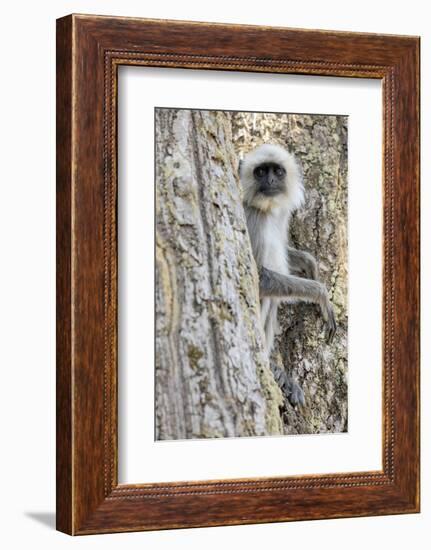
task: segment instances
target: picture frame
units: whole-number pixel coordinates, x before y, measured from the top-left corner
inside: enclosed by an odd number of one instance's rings
[[[419,37],[370,34],[81,15],[71,15],[57,20],[57,453],[57,530],[73,535],[114,532],[409,513],[419,512],[419,44]],[[119,65],[290,74],[380,79],[383,87],[383,305],[383,411],[382,470],[279,477],[217,479],[208,481],[166,482],[127,485],[118,483],[117,273],[117,78]]]

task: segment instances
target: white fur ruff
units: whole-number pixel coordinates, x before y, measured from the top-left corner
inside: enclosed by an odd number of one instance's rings
[[[240,175],[243,188],[243,197],[244,205],[248,207],[253,207],[264,212],[268,212],[273,208],[279,206],[290,212],[296,209],[302,204],[304,195],[301,172],[295,157],[280,145],[272,144],[263,144],[246,155],[241,165]],[[287,184],[285,193],[272,197],[267,197],[261,194],[256,193],[254,173],[254,169],[261,164],[270,162],[280,164],[286,171],[286,178]]]

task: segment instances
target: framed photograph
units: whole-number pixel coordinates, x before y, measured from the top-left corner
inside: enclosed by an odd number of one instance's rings
[[[419,37],[78,15],[71,15],[57,20],[57,529],[71,535],[405,513],[419,512]]]

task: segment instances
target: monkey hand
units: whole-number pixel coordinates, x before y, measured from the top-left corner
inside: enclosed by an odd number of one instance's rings
[[[313,280],[318,280],[319,273],[318,272],[318,266],[316,261],[314,257],[309,253],[301,250],[301,256],[300,266],[305,277],[305,278]]]
[[[298,250],[290,247],[288,249],[288,253],[290,268],[293,274],[300,277],[304,277],[311,280],[318,280],[319,276],[318,267],[316,260],[313,255],[308,252],[302,250]]]
[[[332,343],[334,337],[336,332],[337,326],[336,324],[334,310],[327,292],[325,288],[320,304],[322,315],[327,326],[327,342],[328,344]]]
[[[318,280],[318,275],[319,277],[317,263],[313,256],[311,254],[307,254],[305,261],[304,271],[306,278],[313,280]]]

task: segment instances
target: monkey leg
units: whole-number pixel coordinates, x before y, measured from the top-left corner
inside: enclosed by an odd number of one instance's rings
[[[336,331],[336,325],[334,312],[326,288],[321,282],[302,278],[292,275],[284,275],[268,269],[261,266],[259,273],[259,289],[261,298],[266,297],[280,298],[297,300],[319,304],[323,317],[328,329],[327,342],[331,343]]]
[[[264,329],[266,344],[266,346],[269,356],[273,347],[275,334],[277,330],[278,325],[277,318],[277,311],[279,302],[280,301],[268,298],[265,298],[266,301],[267,299],[270,303],[267,316],[266,317],[264,325]]]
[[[275,379],[280,388],[292,406],[305,406],[305,397],[303,391],[297,382],[292,376],[287,374],[286,371],[275,364],[271,364],[271,369],[273,373]]]

